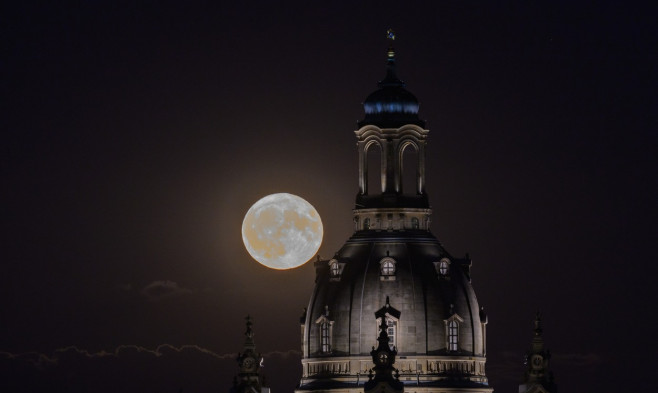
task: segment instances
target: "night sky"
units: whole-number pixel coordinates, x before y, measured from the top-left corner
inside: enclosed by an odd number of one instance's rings
[[[496,392],[516,392],[524,370],[522,359],[530,344],[535,311],[542,311],[546,343],[553,353],[552,365],[560,392],[654,390],[655,382],[656,247],[658,243],[658,9],[614,1],[592,2],[553,1],[483,2],[447,1],[379,2],[122,2],[96,1],[5,4],[0,11],[1,136],[0,151],[0,392],[226,392],[237,369],[235,354],[242,350],[245,315],[253,316],[257,349],[265,356],[264,372],[275,393],[292,392],[301,372],[299,318],[315,284],[312,263],[291,271],[272,271],[251,260],[242,243],[240,228],[244,214],[256,200],[273,192],[290,192],[312,202],[324,221],[325,236],[319,254],[330,258],[353,232],[352,213],[357,187],[356,121],[363,117],[362,102],[385,74],[386,28],[395,28],[398,74],[420,101],[420,114],[429,129],[427,189],[433,209],[432,231],[453,256],[469,253],[473,260],[473,285],[489,316],[487,374]]]

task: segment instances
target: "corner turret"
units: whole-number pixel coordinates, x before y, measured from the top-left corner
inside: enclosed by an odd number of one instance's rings
[[[262,385],[259,371],[263,360],[260,354],[255,351],[254,333],[252,329],[252,324],[250,316],[246,316],[246,325],[244,349],[242,353],[238,353],[237,360],[239,370],[238,374],[234,379],[232,388],[230,389],[230,393],[270,393],[270,389]]]
[[[534,323],[534,335],[530,350],[526,353],[525,362],[527,368],[524,375],[523,382],[519,387],[519,393],[557,393],[557,386],[554,382],[553,374],[549,369],[549,365],[551,356],[550,352],[544,348],[544,343],[542,335],[543,331],[541,327],[541,317],[538,311]]]

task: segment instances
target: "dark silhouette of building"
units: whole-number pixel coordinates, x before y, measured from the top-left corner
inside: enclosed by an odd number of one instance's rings
[[[549,368],[551,355],[550,351],[545,349],[542,335],[543,331],[541,327],[541,318],[539,313],[537,313],[534,324],[534,335],[530,349],[526,354],[525,358],[526,370],[524,375],[523,382],[519,387],[519,393],[557,393],[557,386],[554,382],[553,374]]]
[[[246,320],[245,343],[243,353],[238,353],[237,360],[239,370],[238,375],[234,377],[233,386],[230,390],[230,393],[269,393],[271,390],[263,385],[259,372],[261,366],[262,358],[260,354],[255,351],[254,333],[252,329],[252,325],[251,318],[247,315]]]

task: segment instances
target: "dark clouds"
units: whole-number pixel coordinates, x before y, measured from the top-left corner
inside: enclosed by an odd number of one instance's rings
[[[59,348],[51,354],[44,354],[35,352],[16,354],[0,351],[0,391],[20,393],[25,392],[108,392],[177,392],[181,389],[186,392],[228,391],[233,376],[237,372],[236,353],[218,354],[208,349],[193,345],[175,346],[164,344],[152,349],[131,345],[122,345],[111,351],[90,352],[76,347]],[[280,391],[290,390],[295,382],[288,374],[280,372],[300,361],[300,353],[295,351],[281,352],[263,353],[264,361],[262,372],[266,377],[270,385]]]
[[[145,296],[148,300],[154,301],[166,299],[180,296],[192,293],[192,290],[185,288],[180,287],[176,282],[170,281],[154,281],[146,286],[141,290],[141,294]]]

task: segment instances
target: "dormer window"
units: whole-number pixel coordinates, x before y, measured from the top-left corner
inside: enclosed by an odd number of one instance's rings
[[[444,261],[442,261],[440,262],[439,273],[443,276],[444,276],[448,274],[448,269],[449,265],[448,262]]]
[[[395,262],[391,260],[386,260],[382,262],[382,263],[381,269],[382,275],[386,275],[386,276],[395,274]]]
[[[340,272],[340,268],[338,262],[334,259],[333,259],[329,262],[330,266],[330,273],[332,277],[334,277],[339,276]]]
[[[332,281],[340,281],[341,276],[345,265],[345,263],[339,262],[336,258],[332,259],[328,262],[329,268],[330,277],[329,280]]]
[[[331,353],[333,322],[329,318],[329,313],[328,306],[325,306],[325,310],[323,314],[314,322],[318,325],[319,348],[319,352],[325,354]]]
[[[366,218],[365,217],[363,226],[364,230],[366,230],[371,229],[370,222],[370,218]]]
[[[450,269],[450,263],[451,263],[450,259],[446,258],[442,258],[439,262],[434,262],[436,272],[440,278],[447,278],[449,277]]]
[[[321,346],[321,350],[324,354],[330,352],[330,327],[328,322],[324,322],[320,324],[321,336],[320,334]]]
[[[457,351],[458,347],[458,337],[459,325],[457,321],[453,320],[449,322],[448,323],[448,347],[449,351]]]
[[[449,352],[454,352],[459,350],[459,332],[460,326],[464,321],[458,314],[454,312],[453,306],[451,304],[450,311],[451,315],[448,319],[444,320],[446,331],[446,347]]]
[[[380,276],[382,281],[391,280],[395,280],[396,268],[396,261],[392,258],[387,256],[380,261]]]
[[[444,276],[448,274],[449,266],[449,260],[445,258],[441,260],[439,264],[439,274],[444,275]]]

